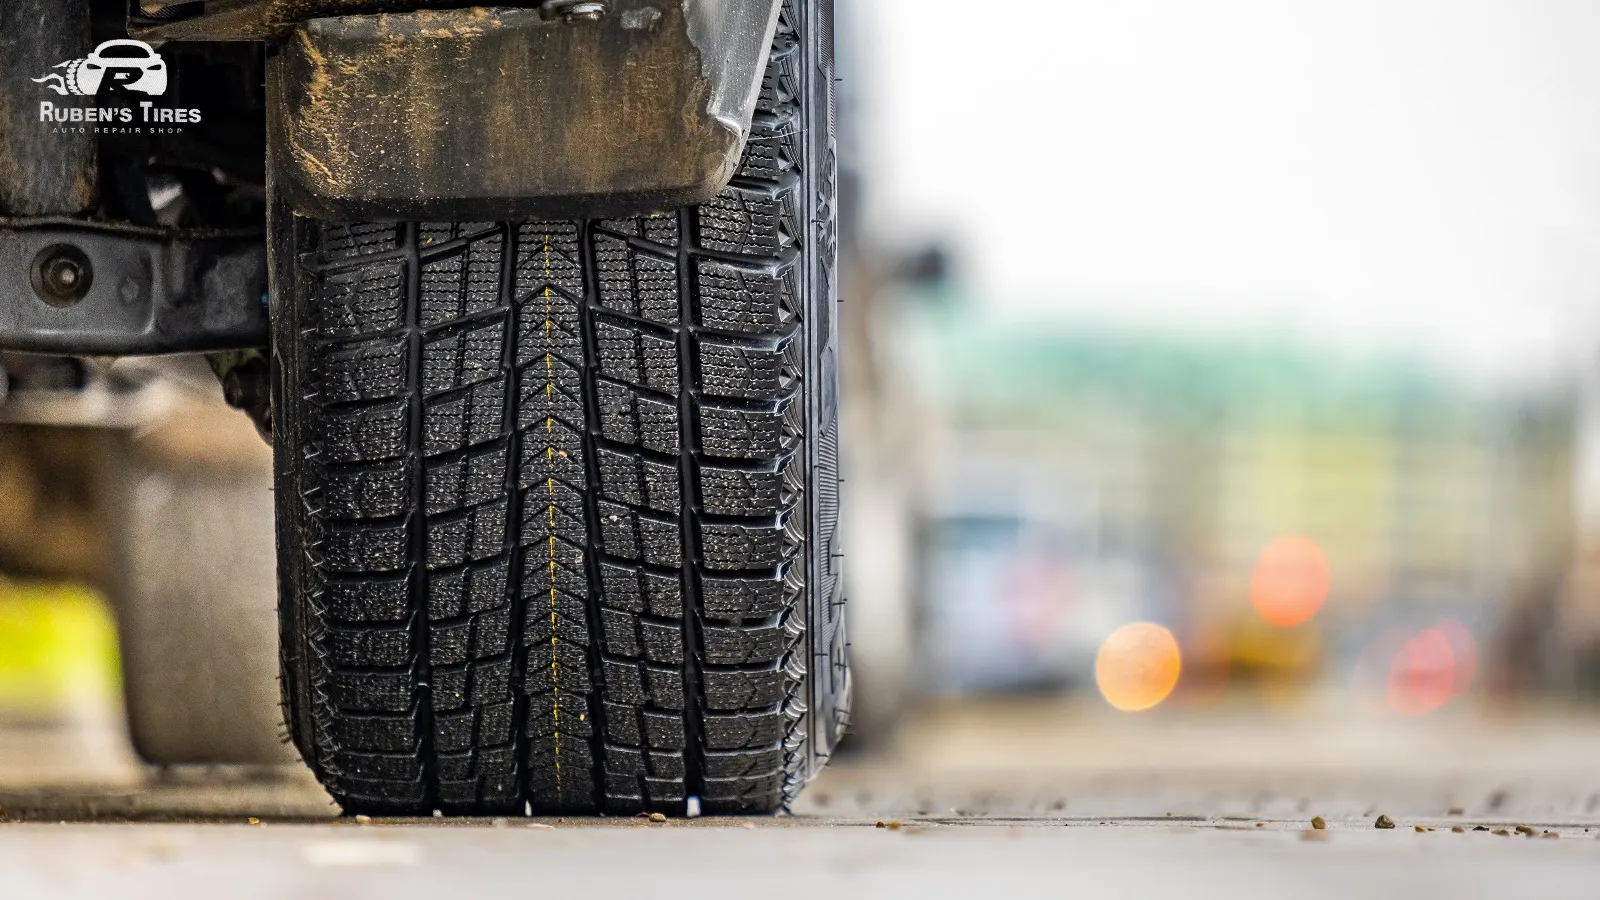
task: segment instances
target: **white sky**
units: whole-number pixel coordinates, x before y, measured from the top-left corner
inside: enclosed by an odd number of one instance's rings
[[[1593,360],[1600,329],[1600,1],[1573,0],[839,0],[858,20],[848,75],[863,96],[863,154],[872,183],[874,231],[900,242],[941,235],[959,252],[968,282],[984,300],[1029,316],[1058,316],[1169,329],[1282,333],[1355,351],[1417,349],[1487,380],[1542,378]]]

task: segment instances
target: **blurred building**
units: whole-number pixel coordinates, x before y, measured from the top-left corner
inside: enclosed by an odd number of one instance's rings
[[[1521,631],[1547,626],[1572,553],[1575,401],[1565,390],[1499,395],[1471,389],[1405,359],[1346,359],[1269,340],[1188,340],[998,318],[971,307],[935,304],[917,313],[903,355],[936,412],[924,496],[923,628],[925,673],[942,689],[1086,683],[1098,644],[1116,626],[1135,620],[1160,621],[1180,635],[1188,683],[1241,681],[1251,676],[1340,684],[1361,676],[1370,656],[1437,622],[1455,623],[1489,657],[1480,671],[1516,665]],[[1271,542],[1290,536],[1307,537],[1327,563],[1327,597],[1308,626],[1275,629],[1252,608],[1251,579]]]

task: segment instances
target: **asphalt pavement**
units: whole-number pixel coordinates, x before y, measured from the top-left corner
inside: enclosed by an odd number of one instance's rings
[[[0,897],[471,897],[520,893],[572,897],[970,897],[974,896],[1409,897],[1591,896],[1600,877],[1600,712],[1581,709],[1449,710],[1425,719],[1401,719],[1318,701],[1287,709],[1175,709],[1124,717],[1085,702],[1034,699],[940,706],[911,718],[895,747],[845,757],[814,784],[789,816],[765,819],[423,820],[388,823],[340,819],[324,794],[300,770],[149,769],[136,764],[113,732],[92,727],[0,729]]]

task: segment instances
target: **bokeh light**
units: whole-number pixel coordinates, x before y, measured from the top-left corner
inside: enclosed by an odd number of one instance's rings
[[[1467,627],[1459,621],[1452,619],[1445,619],[1434,627],[1447,638],[1453,651],[1455,668],[1454,680],[1454,691],[1457,696],[1465,691],[1476,674],[1478,658],[1476,641]]]
[[[1309,538],[1301,535],[1291,535],[1274,540],[1265,547],[1252,574],[1250,592],[1252,605],[1259,615],[1270,624],[1282,628],[1295,627],[1311,619],[1323,605],[1330,589],[1330,573],[1327,559],[1321,548]]]
[[[1445,629],[1434,627],[1424,630],[1405,641],[1396,654],[1389,673],[1387,697],[1390,710],[1403,715],[1419,715],[1438,709],[1454,697],[1462,686],[1458,677],[1461,671],[1460,662],[1450,636]]]
[[[1181,653],[1177,640],[1167,628],[1149,622],[1136,622],[1117,628],[1100,646],[1095,665],[1096,684],[1108,704],[1121,711],[1131,712],[1149,709],[1159,704],[1169,696],[1177,684],[1181,669]]]

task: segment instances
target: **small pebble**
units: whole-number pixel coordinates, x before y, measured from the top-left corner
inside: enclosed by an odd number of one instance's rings
[[[1491,833],[1497,836],[1504,836],[1508,837],[1510,833],[1507,829],[1503,828],[1495,828]]]
[[[1465,828],[1458,825],[1451,828],[1452,833],[1465,833]]]
[[[1316,830],[1322,830],[1326,829],[1326,822],[1324,818],[1320,816],[1316,816],[1312,818],[1310,823],[1312,828]]]
[[[1536,834],[1536,830],[1528,825],[1522,824],[1515,825],[1515,831],[1520,834],[1528,836],[1532,836]]]
[[[667,819],[666,815],[662,813],[656,812],[654,813],[650,813],[648,817],[649,821],[653,823],[665,823]]]
[[[357,824],[364,825],[370,824],[373,820],[369,815],[359,814],[354,817]]]
[[[901,822],[897,820],[878,820],[875,827],[880,829],[897,830],[901,829]]]
[[[1380,814],[1373,825],[1377,829],[1394,829],[1396,826],[1393,820],[1385,814]]]

